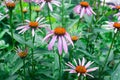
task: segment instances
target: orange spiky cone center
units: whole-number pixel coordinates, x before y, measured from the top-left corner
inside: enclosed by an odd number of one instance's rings
[[[116,6],[116,9],[120,9],[120,6]]]
[[[60,35],[65,35],[66,31],[65,28],[59,27],[58,27],[54,29],[54,34],[59,36]]]
[[[77,36],[73,36],[71,37],[72,41],[77,41],[78,39],[78,37]]]
[[[120,30],[120,23],[116,22],[112,25],[116,28],[119,28]]]
[[[38,26],[38,22],[31,21],[29,24],[30,27],[33,28],[37,28]]]
[[[19,52],[18,55],[22,58],[26,57],[27,56],[27,52],[25,51],[21,52]]]
[[[80,2],[80,5],[83,7],[88,7],[89,5],[89,3],[85,1],[81,1],[83,2]]]
[[[86,68],[83,66],[79,66],[81,65],[75,67],[77,68],[75,69],[77,73],[81,73],[82,74],[87,72]]]
[[[15,7],[15,3],[13,2],[6,2],[6,6],[9,8],[13,8],[12,9]]]

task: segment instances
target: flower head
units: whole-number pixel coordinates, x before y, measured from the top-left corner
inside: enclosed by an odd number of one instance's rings
[[[77,62],[74,58],[75,65],[74,65],[70,62],[69,62],[65,64],[71,68],[72,69],[65,69],[65,71],[69,71],[69,73],[78,73],[78,76],[82,75],[86,76],[87,75],[93,77],[93,76],[88,73],[94,71],[98,69],[98,67],[90,68],[88,67],[92,64],[94,63],[90,61],[85,64],[86,61],[84,57],[83,56],[82,62],[79,58],[78,60],[78,64]]]
[[[61,27],[57,27],[53,30],[50,30],[49,32],[43,40],[43,41],[46,40],[50,39],[51,35],[52,37],[52,38],[49,44],[48,45],[48,50],[52,50],[53,48],[53,46],[58,39],[58,51],[61,56],[63,48],[66,54],[67,52],[68,54],[68,48],[67,43],[66,39],[67,40],[73,45],[73,43],[69,34],[67,33],[65,28]]]
[[[78,36],[71,36],[72,41],[75,42],[79,39]]]
[[[40,9],[41,8],[42,9],[47,2],[47,4],[48,6],[51,11],[53,11],[52,3],[53,4],[59,7],[60,7],[60,2],[55,0],[36,0],[36,3],[41,3]]]
[[[46,24],[43,24],[47,21],[42,21],[46,18],[41,18],[39,17],[35,20],[37,21],[32,21],[26,20],[27,24],[23,26],[18,27],[16,30],[21,30],[19,33],[19,34],[22,33],[26,32],[27,30],[32,29],[32,36],[36,35],[35,34],[35,30],[39,28],[42,28],[46,26],[50,26]]]
[[[9,10],[13,10],[15,7],[15,2],[11,0],[6,0],[5,3],[7,7]]]
[[[114,2],[114,5],[109,5],[111,9],[112,8],[113,8],[117,10],[120,10],[120,3],[118,3]]]
[[[108,24],[102,26],[107,29],[114,29],[116,34],[117,30],[119,30],[120,28],[120,22],[107,22],[109,21],[105,22]]]
[[[18,47],[18,49],[16,49],[16,52],[20,58],[25,58],[26,57],[28,53],[28,49],[26,48],[24,51],[22,50]]]
[[[80,19],[81,18],[85,15],[84,14],[90,15],[89,16],[93,14],[97,15],[96,14],[94,11],[93,11],[88,2],[84,1],[81,1],[83,2],[79,2],[81,3],[75,7],[74,10],[75,13],[80,15]]]

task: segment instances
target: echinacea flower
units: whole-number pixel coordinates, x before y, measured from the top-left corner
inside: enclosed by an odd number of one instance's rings
[[[53,30],[50,30],[49,32],[43,40],[43,41],[46,40],[50,39],[51,35],[52,37],[52,38],[49,44],[48,45],[48,50],[52,50],[53,49],[53,45],[54,45],[57,40],[58,42],[57,47],[58,45],[58,51],[61,56],[63,48],[66,54],[67,52],[68,54],[68,48],[67,41],[69,41],[73,46],[73,43],[70,36],[66,31],[65,28],[61,27],[57,27]]]
[[[119,17],[118,18],[119,21],[120,19],[120,12],[118,12],[118,13],[113,16]]]
[[[75,13],[80,15],[80,19],[81,18],[86,14],[90,16],[90,15],[95,14],[95,15],[97,14],[93,11],[88,2],[84,1],[81,1],[83,2],[79,2],[81,3],[75,7],[74,10]]]
[[[5,3],[7,7],[9,10],[13,10],[15,7],[15,2],[12,0],[6,0]]]
[[[40,9],[41,8],[42,9],[47,2],[47,4],[48,6],[51,11],[53,11],[52,3],[53,4],[59,7],[60,7],[60,2],[56,0],[36,0],[36,3],[41,3]]]
[[[110,8],[118,10],[120,10],[120,3],[118,3],[114,2],[114,5],[110,5],[109,4]]]
[[[36,35],[35,34],[35,30],[39,28],[42,28],[46,26],[50,26],[46,24],[43,24],[47,21],[42,21],[46,18],[42,17],[44,18],[39,17],[35,20],[37,21],[32,21],[26,20],[27,24],[23,26],[21,26],[17,28],[16,29],[16,30],[20,30],[19,34],[22,33],[26,32],[27,30],[32,29],[32,36]]]
[[[110,29],[114,30],[115,34],[117,31],[118,30],[120,29],[120,22],[107,22],[109,21],[105,22],[108,24],[101,26],[105,28],[105,29],[109,29],[110,31]]]
[[[16,50],[16,52],[20,58],[25,58],[26,57],[28,53],[28,49],[27,48],[24,50],[22,50],[22,49],[18,47]]]
[[[90,65],[94,63],[90,61],[86,63],[86,61],[85,58],[83,57],[82,61],[80,59],[78,59],[78,64],[77,61],[74,59],[75,65],[72,64],[71,62],[66,63],[67,66],[69,66],[71,69],[65,69],[65,71],[69,71],[69,73],[78,73],[78,76],[83,75],[84,76],[88,75],[89,76],[94,78],[95,77],[88,73],[94,71],[98,69],[98,67],[94,67],[94,68],[89,68]],[[86,64],[85,64],[86,63]]]

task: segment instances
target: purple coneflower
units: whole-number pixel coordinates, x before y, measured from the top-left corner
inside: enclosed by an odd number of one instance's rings
[[[90,68],[88,67],[92,64],[94,63],[90,61],[85,64],[85,58],[83,58],[82,61],[79,59],[78,60],[78,64],[77,62],[74,58],[75,65],[74,65],[70,62],[69,62],[65,64],[71,68],[72,69],[65,69],[65,71],[69,71],[69,73],[78,73],[78,76],[83,75],[84,76],[89,75],[87,76],[95,77],[87,73],[94,71],[98,69],[98,67]]]
[[[105,22],[108,24],[102,26],[107,29],[113,29],[116,34],[117,30],[119,30],[120,28],[120,22],[107,22],[109,21]]]
[[[90,15],[89,16],[93,14],[97,15],[96,14],[94,11],[93,11],[88,2],[84,1],[81,1],[83,2],[79,2],[81,3],[74,8],[74,12],[80,15],[80,19],[81,18],[85,15],[84,14]]]
[[[55,0],[36,0],[36,3],[42,3],[40,7],[41,8],[43,8],[46,3],[47,3],[48,6],[51,11],[53,11],[52,3],[53,4],[59,7],[60,7],[60,2]]]
[[[109,5],[110,7],[116,9],[116,10],[120,10],[120,3],[116,3],[113,5]]]
[[[35,20],[37,21],[32,21],[26,20],[27,24],[23,26],[18,27],[16,30],[21,30],[19,33],[19,34],[22,33],[26,32],[27,30],[32,29],[32,36],[36,35],[35,34],[35,30],[39,28],[42,28],[46,26],[50,26],[46,24],[43,24],[47,21],[42,21],[46,18],[40,18],[40,17]]]
[[[50,31],[43,40],[43,41],[46,40],[48,40],[52,35],[52,38],[49,44],[48,45],[48,50],[52,50],[53,48],[53,46],[58,39],[58,51],[61,56],[63,48],[66,54],[67,52],[68,54],[68,47],[66,39],[67,40],[73,45],[73,43],[70,36],[63,27],[56,27],[55,29]]]

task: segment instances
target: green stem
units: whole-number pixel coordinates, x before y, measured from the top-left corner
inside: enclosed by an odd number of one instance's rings
[[[24,76],[24,80],[25,80],[25,57],[23,60],[23,64]]]
[[[62,26],[64,26],[64,0],[62,0]]]
[[[79,18],[77,25],[77,30],[79,28],[80,20],[82,19]]]
[[[22,19],[23,24],[24,23],[24,19],[23,10],[22,4],[22,0],[20,0],[20,7]]]
[[[14,28],[12,24],[12,10],[9,11],[10,21],[9,19],[10,23],[10,30],[12,39],[12,43],[13,47],[11,48],[14,48],[14,39],[13,30]]]
[[[59,60],[59,80],[62,80],[62,67],[61,62],[62,64],[62,59],[61,55],[58,54]]]
[[[34,62],[34,47],[35,39],[35,35],[33,38],[33,42],[32,55],[32,68],[33,74],[35,69]]]
[[[104,65],[101,72],[103,72],[108,62],[108,59],[112,48],[115,40],[116,35],[117,37],[118,30],[114,35],[111,43],[110,48],[108,52],[108,54],[105,61]]]
[[[47,7],[48,11],[49,21],[50,27],[52,30],[52,25],[50,15],[50,10],[48,4],[47,5],[48,9]]]
[[[30,15],[29,19],[31,22],[31,11],[32,11],[31,7],[31,3],[29,1],[29,15]]]

